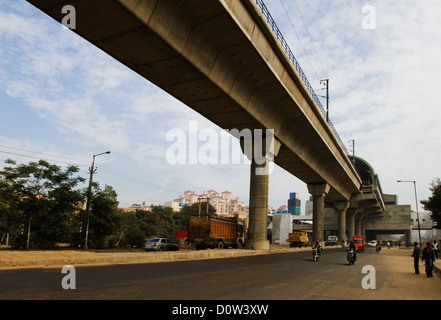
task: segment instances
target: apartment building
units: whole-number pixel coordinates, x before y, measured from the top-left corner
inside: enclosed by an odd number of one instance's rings
[[[243,213],[248,214],[248,208],[237,196],[235,200],[231,198],[231,192],[227,191],[220,193],[214,190],[205,191],[201,194],[189,190],[184,192],[184,195],[174,200],[169,202],[165,202],[165,206],[173,208],[173,210],[178,211],[180,210],[180,208],[186,205],[191,205],[195,203],[209,201],[210,204],[215,208],[218,215],[230,215],[234,213]]]

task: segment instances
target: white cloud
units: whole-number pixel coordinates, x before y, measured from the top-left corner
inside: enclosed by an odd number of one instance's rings
[[[421,182],[419,190],[419,198],[428,198],[428,181],[440,174],[438,166],[441,160],[441,141],[437,138],[441,133],[438,80],[441,69],[441,44],[437,30],[441,30],[441,6],[438,1],[369,1],[376,11],[376,30],[364,30],[361,26],[363,15],[361,11],[366,2],[337,0],[324,3],[318,0],[297,2],[312,38],[310,41],[294,3],[289,1],[289,14],[308,53],[308,60],[304,55],[282,8],[279,0],[267,1],[278,12],[276,21],[297,49],[296,56],[314,87],[320,87],[309,62],[310,60],[320,77],[329,76],[331,93],[331,118],[345,143],[350,139],[355,139],[356,154],[366,159],[380,175],[384,192],[395,193],[402,190],[397,188],[396,181],[404,176]],[[415,207],[413,197],[406,194],[401,200]],[[325,73],[321,71],[320,64],[326,67]],[[315,44],[318,56],[311,43]]]
[[[439,31],[441,27],[441,5],[435,0],[420,2],[405,0],[399,2],[374,0],[370,2],[376,9],[376,30],[365,30],[361,27],[363,2],[348,0],[336,0],[325,2],[321,0],[297,1],[302,17],[300,17],[294,2],[283,2],[308,54],[306,58],[279,0],[266,0],[267,5],[313,86],[319,88],[318,78],[330,77],[331,101],[331,117],[345,143],[350,139],[356,139],[356,154],[366,159],[380,175],[384,193],[403,192],[403,187],[398,188],[395,180],[407,178],[418,181],[420,198],[428,197],[428,184],[439,172],[438,165],[441,161],[440,118],[438,79],[441,72]],[[50,150],[54,154],[74,153],[88,159],[92,150],[112,148],[112,156],[99,161],[115,161],[119,170],[138,174],[162,186],[171,186],[177,190],[194,189],[199,192],[209,188],[221,191],[228,190],[248,203],[249,169],[245,166],[170,166],[165,160],[165,152],[169,144],[164,140],[169,129],[179,128],[187,132],[189,120],[197,120],[199,130],[217,127],[88,43],[43,15],[24,1],[0,1],[0,89],[30,114],[34,113],[59,136],[42,144],[35,141],[41,133],[29,132],[27,141],[17,141],[8,135],[7,125],[0,133],[0,142],[31,150]],[[276,207],[286,203],[289,192],[300,192],[303,202],[309,198],[305,185],[278,167],[270,178],[270,203]],[[148,195],[153,200],[173,197],[157,188]],[[121,186],[125,199],[130,199],[133,186]],[[407,194],[399,198],[406,203],[414,203],[413,198]],[[306,23],[311,39],[304,28],[302,18]],[[1,104],[2,110],[12,107]]]

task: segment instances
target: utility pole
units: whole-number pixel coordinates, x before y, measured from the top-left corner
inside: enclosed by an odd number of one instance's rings
[[[417,220],[418,230],[418,234],[420,249],[422,250],[421,244],[422,246],[421,235],[421,229],[419,215],[418,205],[417,192],[416,185],[416,181],[412,180],[397,180],[398,183],[406,182],[408,183],[412,183],[414,184],[414,188],[416,207]],[[410,237],[411,239],[411,236]]]
[[[320,81],[320,84],[324,84],[325,85],[326,93],[326,122],[329,122],[329,79],[324,79]]]
[[[95,158],[97,156],[105,154],[110,154],[110,151],[107,151],[99,154],[93,155],[93,159],[91,167],[89,168],[90,174],[89,181],[89,185],[87,194],[86,211],[87,218],[85,236],[85,240],[84,249],[87,250],[88,248],[88,241],[89,223],[90,209],[92,194],[92,187],[93,175],[96,171],[96,168],[94,168]]]
[[[206,200],[205,202],[207,203],[206,208],[206,214],[208,219],[208,208],[209,202],[209,198],[208,196],[206,197],[198,197],[199,209],[199,218],[201,215],[201,203],[202,201],[200,200]]]

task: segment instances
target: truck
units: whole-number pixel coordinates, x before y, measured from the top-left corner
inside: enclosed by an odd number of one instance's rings
[[[208,248],[217,248],[221,249],[231,247],[240,249],[244,247],[245,241],[245,232],[243,223],[236,217],[221,217],[211,218],[191,216],[190,218],[187,242],[196,244],[195,245],[196,250]]]
[[[325,246],[330,246],[337,245],[338,241],[338,236],[334,235],[331,235],[327,237],[329,238],[325,241]]]
[[[307,232],[299,231],[297,232],[289,233],[289,237],[287,241],[290,243],[290,247],[299,247],[306,246],[308,241]]]
[[[364,252],[365,246],[365,241],[364,237],[360,236],[353,236],[352,240],[353,240],[355,245],[357,248],[357,252]]]

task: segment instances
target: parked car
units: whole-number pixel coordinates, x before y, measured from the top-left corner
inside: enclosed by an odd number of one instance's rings
[[[369,246],[374,247],[376,246],[377,242],[376,240],[371,240],[368,244]]]
[[[171,242],[169,239],[165,238],[152,238],[146,242],[142,248],[146,251],[175,251],[179,250],[179,246]]]
[[[332,246],[337,245],[338,241],[338,236],[334,235],[330,235],[329,237],[328,235],[328,240],[325,241],[325,246]]]

